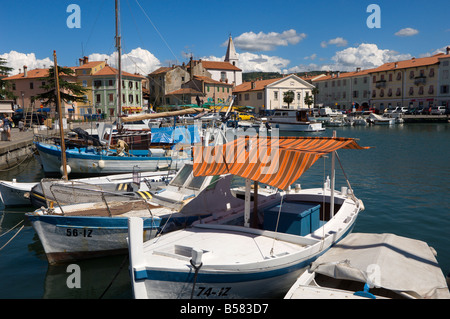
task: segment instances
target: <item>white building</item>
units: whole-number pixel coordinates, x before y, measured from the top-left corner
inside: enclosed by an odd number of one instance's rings
[[[308,106],[304,100],[307,95],[312,96],[312,90],[314,86],[299,77],[295,75],[290,75],[285,77],[273,79],[247,82],[245,82],[234,89],[233,93],[237,95],[237,100],[235,104],[242,106],[251,106],[255,108],[255,112],[258,113],[264,110],[270,110],[282,108],[297,109],[307,108]],[[290,91],[294,91],[294,101],[288,106],[284,100],[284,93]]]

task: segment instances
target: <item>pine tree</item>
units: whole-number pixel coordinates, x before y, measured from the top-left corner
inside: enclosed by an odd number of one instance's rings
[[[61,101],[64,101],[65,103],[74,102],[81,102],[85,101],[84,95],[89,90],[84,88],[79,84],[75,82],[70,82],[63,78],[73,76],[75,72],[71,68],[58,66],[60,94]],[[47,91],[33,97],[37,100],[42,100],[44,105],[57,105],[56,101],[57,99],[55,78],[54,67],[50,67],[48,76],[40,79],[40,80],[45,82],[45,85],[39,86]]]
[[[9,89],[9,85],[10,85],[8,81],[2,81],[1,76],[0,79],[0,100],[3,99],[14,99],[14,95]],[[0,59],[0,75],[8,76],[9,74],[13,69],[14,68],[8,67],[6,65],[7,63],[5,59],[1,58]]]

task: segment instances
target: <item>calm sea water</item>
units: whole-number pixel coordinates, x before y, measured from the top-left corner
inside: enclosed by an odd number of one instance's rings
[[[337,136],[359,138],[359,144],[363,146],[372,146],[370,150],[340,150],[339,156],[347,176],[357,197],[363,200],[366,209],[358,217],[354,232],[383,233],[391,233],[425,241],[438,252],[437,259],[445,275],[450,272],[450,205],[449,201],[450,185],[450,124],[406,124],[389,127],[380,126],[336,128]],[[124,256],[88,260],[77,263],[81,270],[81,288],[68,289],[66,282],[70,275],[66,265],[56,266],[49,266],[39,239],[31,225],[26,222],[25,226],[9,244],[0,251],[0,298],[101,298],[131,298],[132,294],[128,272],[128,264]],[[24,214],[28,209],[5,209],[0,206],[0,248],[17,232],[17,229],[3,236],[5,232],[24,219]],[[303,187],[320,187],[330,171],[331,156],[318,161],[299,181]],[[19,181],[37,181],[43,176],[37,163],[33,160],[17,169],[7,172],[0,172],[0,179],[7,180],[15,178]],[[336,187],[346,186],[344,177],[337,160]],[[319,136],[331,136],[333,129],[328,129],[324,132],[313,134]]]

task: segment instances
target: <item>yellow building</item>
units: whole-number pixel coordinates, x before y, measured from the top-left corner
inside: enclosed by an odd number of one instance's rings
[[[75,113],[74,116],[76,118],[81,114],[90,114],[95,113],[94,106],[94,99],[93,95],[94,79],[93,75],[104,68],[106,65],[106,61],[97,61],[89,62],[88,57],[84,57],[83,59],[80,59],[80,66],[74,68],[77,79],[77,83],[81,85],[84,88],[88,89],[85,95],[85,102],[78,102],[74,110]]]
[[[446,55],[441,53],[430,57],[420,58],[414,58],[407,60],[383,64],[383,65],[369,72],[371,79],[371,96],[370,105],[378,109],[382,110],[399,106],[411,108],[431,107],[437,103],[439,71],[439,59]]]

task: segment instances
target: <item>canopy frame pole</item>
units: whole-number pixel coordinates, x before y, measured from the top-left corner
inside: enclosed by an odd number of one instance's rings
[[[244,214],[244,226],[248,228],[250,227],[250,214],[251,194],[251,180],[249,179],[245,179],[245,204],[244,209],[245,207]]]
[[[334,217],[334,200],[335,180],[335,163],[336,151],[333,151],[332,153],[331,168],[331,176],[330,195],[330,219]],[[333,131],[333,138],[336,138],[336,131]]]

